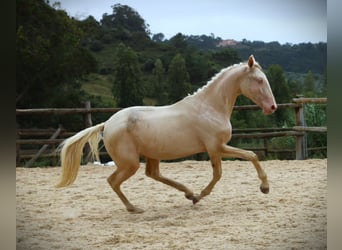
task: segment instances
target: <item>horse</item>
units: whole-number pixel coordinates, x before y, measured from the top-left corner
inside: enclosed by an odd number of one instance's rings
[[[227,145],[232,136],[232,127],[230,121],[234,105],[238,96],[242,94],[258,105],[266,115],[271,114],[278,108],[267,78],[252,54],[246,62],[242,62],[223,69],[202,87],[192,94],[171,105],[161,106],[136,106],[125,108],[114,114],[106,121],[83,130],[62,142],[60,155],[62,174],[61,179],[57,187],[64,187],[70,185],[75,181],[80,165],[81,157],[84,145],[88,143],[93,154],[98,158],[98,143],[102,139],[106,150],[116,165],[116,169],[107,179],[108,183],[121,200],[129,212],[136,213],[141,213],[145,211],[131,204],[121,190],[120,185],[129,178],[134,175],[140,166],[140,157],[145,158],[146,165],[145,174],[155,180],[175,188],[184,193],[186,198],[190,200],[195,204],[211,193],[216,183],[220,180],[222,173],[221,163],[222,157],[230,157],[244,159],[252,162],[261,181],[260,190],[267,195],[269,191],[269,185],[266,174],[260,164],[257,155],[253,152],[237,148]],[[209,156],[213,173],[212,179],[200,194],[196,194],[183,184],[163,176],[160,172],[159,165],[160,161],[180,158],[203,152],[207,152]]]

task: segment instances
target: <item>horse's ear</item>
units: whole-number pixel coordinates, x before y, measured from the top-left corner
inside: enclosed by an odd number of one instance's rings
[[[250,55],[249,60],[248,58],[248,63],[249,67],[253,67],[254,63],[255,65],[255,60],[253,55]]]

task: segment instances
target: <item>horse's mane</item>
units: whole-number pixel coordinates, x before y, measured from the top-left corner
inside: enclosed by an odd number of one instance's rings
[[[199,88],[192,94],[188,94],[188,96],[193,96],[200,92],[201,92],[207,88],[214,82],[218,79],[226,72],[238,66],[240,66],[244,64],[246,64],[246,62],[239,62],[241,63],[234,64],[225,68],[222,69],[211,78],[206,84]],[[254,65],[254,66],[258,67],[261,71],[262,69],[262,68],[256,61]]]
[[[193,96],[200,92],[201,92],[207,88],[214,82],[218,79],[226,72],[232,69],[243,64],[246,64],[241,62],[242,63],[235,64],[222,69],[211,78],[206,84],[199,88],[192,94],[191,95],[189,94],[188,96]]]

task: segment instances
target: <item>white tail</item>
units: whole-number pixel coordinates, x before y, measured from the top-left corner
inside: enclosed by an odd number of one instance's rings
[[[88,142],[90,146],[91,152],[96,158],[97,160],[99,159],[98,152],[98,144],[100,140],[99,133],[104,129],[104,123],[103,123],[90,127],[79,132],[73,136],[67,139],[60,145],[61,149],[60,157],[61,159],[62,175],[61,179],[59,183],[56,187],[64,187],[72,184],[75,180],[80,166],[81,158],[82,153],[84,145]]]

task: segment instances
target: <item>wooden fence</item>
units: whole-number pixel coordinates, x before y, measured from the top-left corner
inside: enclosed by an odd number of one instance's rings
[[[271,128],[233,129],[232,138],[260,138],[264,139],[264,147],[250,149],[256,151],[264,151],[266,156],[269,153],[288,151],[290,150],[270,150],[267,144],[267,139],[277,137],[292,136],[296,136],[296,148],[292,150],[296,152],[296,159],[301,160],[308,158],[308,150],[326,150],[326,147],[308,149],[306,138],[307,132],[314,132],[323,133],[327,132],[327,127],[307,127],[305,121],[304,108],[306,103],[327,104],[327,98],[294,98],[292,103],[278,104],[278,109],[283,109],[290,108],[294,110],[296,123],[294,127],[290,128]],[[55,148],[66,138],[77,132],[66,131],[61,125],[57,128],[53,129],[17,129],[16,150],[16,160],[17,166],[21,164],[22,160],[27,160],[24,166],[29,167],[39,158],[44,157],[51,157],[56,156]],[[91,108],[90,102],[85,102],[85,108],[57,108],[35,109],[16,109],[16,116],[31,115],[38,115],[42,116],[49,115],[59,115],[78,114],[83,115],[84,127],[88,127],[92,126],[92,114],[97,113],[113,113],[118,112],[121,108]],[[242,106],[235,106],[234,110],[238,111],[251,110],[256,110],[261,109],[256,105],[246,105]],[[35,149],[25,149],[25,145],[40,145],[39,150]],[[101,155],[106,154],[106,152],[102,152]]]

